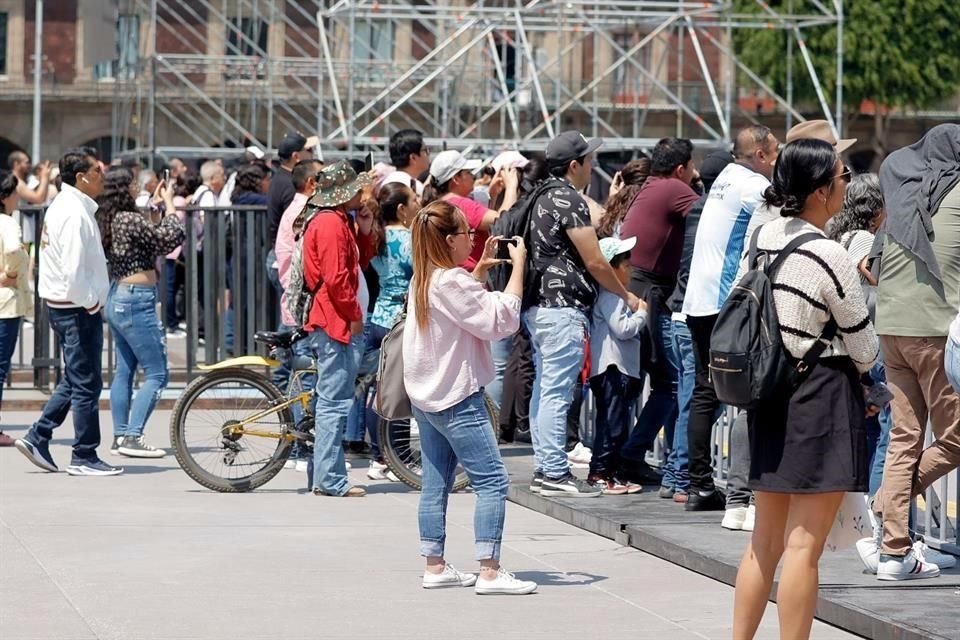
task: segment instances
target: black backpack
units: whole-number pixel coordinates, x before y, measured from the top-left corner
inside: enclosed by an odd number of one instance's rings
[[[530,237],[532,212],[539,198],[549,189],[558,185],[553,180],[549,179],[543,181],[521,198],[509,209],[501,214],[491,227],[490,235],[508,238],[518,236],[523,237],[528,253],[524,284],[522,308],[526,309],[536,304],[539,294],[541,276],[534,267]],[[508,283],[512,268],[511,264],[503,264],[490,269],[487,280],[491,290],[503,291]]]
[[[838,328],[833,319],[827,324],[818,340],[797,365],[793,365],[783,344],[774,299],[772,283],[786,258],[796,249],[807,242],[824,238],[820,234],[806,233],[790,241],[774,260],[764,267],[759,267],[758,230],[752,236],[749,254],[749,270],[733,289],[721,309],[711,336],[709,369],[716,395],[721,402],[745,410],[753,409],[762,401],[771,399],[780,394],[789,394],[804,378],[836,335]]]

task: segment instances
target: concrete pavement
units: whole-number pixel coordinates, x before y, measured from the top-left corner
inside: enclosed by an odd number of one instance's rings
[[[729,639],[733,591],[730,587],[513,504],[508,505],[503,557],[504,567],[541,584],[539,594],[523,597],[476,597],[470,589],[426,591],[420,588],[421,560],[417,555],[417,495],[398,483],[370,483],[371,495],[361,500],[319,498],[303,492],[304,475],[287,469],[262,489],[246,495],[213,494],[192,482],[177,466],[175,459],[120,461],[128,472],[114,478],[79,478],[39,472],[15,450],[0,450],[0,638],[15,640],[229,640],[331,637],[418,639],[434,636],[533,640],[562,638]],[[450,498],[447,559],[463,570],[472,570],[472,495],[459,493]],[[151,421],[147,440],[158,446],[166,445],[167,412],[158,412]],[[69,462],[70,423],[60,429],[52,453],[62,467]],[[4,430],[17,437],[34,414],[6,413]],[[757,638],[777,639],[776,607],[771,604]],[[819,640],[856,637],[817,622],[812,637]],[[361,469],[352,472],[357,483],[365,480]],[[105,436],[109,435],[109,415],[103,414]]]

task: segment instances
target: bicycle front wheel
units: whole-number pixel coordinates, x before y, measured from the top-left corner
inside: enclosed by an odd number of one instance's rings
[[[236,368],[213,371],[195,380],[187,387],[175,406],[170,427],[170,438],[177,461],[188,476],[204,487],[221,492],[246,492],[261,486],[273,478],[283,467],[293,443],[287,434],[295,428],[290,408],[276,409],[286,400],[281,392],[263,376],[246,369]]]
[[[390,421],[380,418],[378,426],[379,447],[387,465],[400,481],[416,490],[422,489],[422,454],[420,443],[419,426],[415,419]],[[483,399],[489,425],[496,435],[495,425],[499,423],[499,408],[488,395],[484,394]],[[469,478],[462,467],[458,465],[452,491],[460,491],[469,485]]]

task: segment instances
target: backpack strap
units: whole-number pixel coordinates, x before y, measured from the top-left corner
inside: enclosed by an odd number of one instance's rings
[[[757,228],[751,238],[748,255],[748,267],[751,271],[757,269],[759,257],[758,240],[762,226]]]
[[[788,256],[801,246],[811,241],[827,239],[822,235],[814,232],[810,232],[799,235],[787,244],[778,254],[777,258],[763,270],[772,281],[780,268]]]
[[[801,382],[816,364],[823,353],[830,345],[836,336],[839,328],[835,320],[831,317],[814,344],[801,359],[795,368],[795,384]],[[811,241],[825,239],[823,235],[813,232],[802,234],[791,241],[780,251],[776,259],[767,267],[766,272],[772,283],[775,275],[787,257],[801,246]]]
[[[845,250],[849,251],[850,247],[851,246],[854,239],[855,232],[851,232],[848,236],[846,240],[844,241],[843,246]]]

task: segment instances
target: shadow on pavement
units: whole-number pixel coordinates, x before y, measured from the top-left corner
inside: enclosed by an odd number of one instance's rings
[[[603,576],[581,572],[566,572],[552,571],[548,572],[540,571],[519,571],[514,573],[517,579],[534,581],[541,586],[561,587],[578,586],[587,586],[607,579],[607,576]]]

